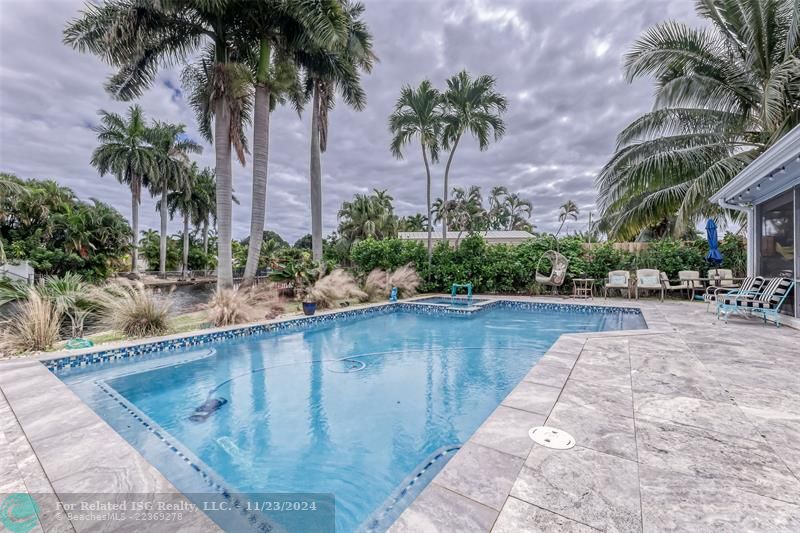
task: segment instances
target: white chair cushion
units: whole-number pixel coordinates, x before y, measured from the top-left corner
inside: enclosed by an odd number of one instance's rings
[[[613,285],[626,285],[627,281],[626,280],[626,276],[622,275],[611,275],[609,279],[610,284]]]
[[[659,286],[660,284],[658,276],[642,276],[639,281],[639,286]]]

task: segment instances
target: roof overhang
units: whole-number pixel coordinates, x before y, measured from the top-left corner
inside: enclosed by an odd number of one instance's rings
[[[711,201],[726,207],[742,209],[765,201],[795,186],[800,184],[800,126],[793,129],[751,163],[721,189],[711,197]]]

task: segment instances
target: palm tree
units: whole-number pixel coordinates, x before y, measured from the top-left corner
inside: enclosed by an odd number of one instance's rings
[[[97,168],[101,176],[112,172],[118,181],[129,186],[131,191],[132,213],[131,217],[133,236],[131,247],[131,272],[137,272],[138,249],[136,240],[138,235],[139,215],[139,206],[141,202],[141,191],[143,186],[149,186],[151,178],[157,174],[157,160],[155,151],[148,141],[149,133],[142,110],[137,104],[129,108],[126,119],[115,113],[100,111],[101,125],[95,128],[100,145],[94,150],[90,163]]]
[[[557,237],[567,220],[570,219],[577,221],[579,213],[579,207],[571,200],[569,200],[560,206],[560,210],[559,217],[560,225],[555,235]]]
[[[216,215],[215,192],[216,186],[213,169],[205,168],[196,175],[193,192],[197,200],[196,200],[193,224],[201,231],[204,254],[208,255],[208,246],[209,230],[212,219],[216,221]],[[238,203],[235,198],[233,202]]]
[[[151,129],[150,134],[151,142],[154,148],[158,167],[158,171],[150,180],[152,194],[160,194],[160,228],[159,269],[161,277],[165,276],[166,271],[168,202],[167,197],[170,190],[180,190],[187,183],[189,168],[189,153],[201,153],[203,147],[185,136],[185,125],[156,122]]]
[[[359,241],[369,238],[381,239],[395,236],[397,229],[397,220],[394,214],[390,196],[386,195],[384,191],[375,190],[373,195],[355,194],[353,201],[343,203],[338,213],[339,223],[338,232],[344,245],[348,248]]]
[[[263,0],[247,8],[249,28],[252,40],[256,45],[253,77],[254,81],[253,188],[250,238],[242,286],[247,286],[253,282],[259,264],[261,237],[264,230],[269,139],[269,125],[270,113],[287,94],[299,110],[302,98],[294,62],[298,53],[303,53],[307,49],[329,49],[344,41],[344,18],[338,0],[319,0],[312,2],[287,2],[283,0]]]
[[[423,80],[416,90],[409,86],[402,87],[401,94],[389,119],[389,124],[393,137],[391,144],[392,155],[400,160],[403,156],[402,148],[416,137],[419,141],[426,173],[426,194],[427,216],[428,220],[432,220],[431,190],[431,176],[429,158],[431,163],[438,161],[439,137],[442,126],[442,119],[440,111],[441,95],[438,90],[434,88],[429,80]],[[428,226],[427,246],[428,262],[432,260],[432,227]]]
[[[532,227],[528,220],[531,216],[533,207],[531,201],[520,197],[518,193],[513,193],[506,196],[505,201],[509,218],[507,230],[521,230],[530,231]]]
[[[203,90],[194,92],[190,99],[199,115],[213,116],[217,182],[216,199],[218,214],[218,285],[222,288],[233,287],[231,246],[232,238],[232,195],[231,146],[235,147],[241,161],[244,157],[243,136],[233,135],[231,127],[241,123],[241,109],[239,97],[243,86],[249,86],[249,72],[231,59],[231,48],[248,10],[242,3],[232,0],[109,0],[101,4],[86,4],[79,17],[69,23],[64,33],[64,42],[81,51],[93,53],[118,70],[106,83],[107,90],[118,99],[129,100],[139,96],[156,78],[160,66],[170,67],[193,57],[207,45],[213,60],[204,66],[208,81]],[[201,130],[210,136],[210,120],[200,122]],[[196,70],[188,78],[195,79]]]
[[[705,28],[696,29],[675,21],[668,21],[650,28],[635,42],[625,59],[625,74],[630,82],[650,74],[657,83],[654,109],[635,120],[618,135],[616,152],[597,177],[601,215],[612,236],[623,238],[633,237],[643,229],[677,216],[676,232],[703,217],[723,214],[718,207],[710,204],[708,198],[760,154],[800,122],[800,91],[797,84],[800,75],[800,8],[795,0],[697,0],[696,13],[710,24]]]
[[[442,138],[442,148],[449,151],[444,174],[443,199],[446,204],[448,198],[449,174],[456,150],[464,133],[469,132],[478,140],[480,151],[488,149],[490,134],[496,142],[505,134],[505,124],[501,117],[507,107],[507,99],[501,94],[495,91],[495,79],[488,75],[482,75],[473,80],[465,69],[447,80],[448,87],[443,96],[444,111],[443,115],[444,127]],[[443,222],[442,237],[446,242],[447,223],[446,218]]]
[[[504,186],[493,186],[488,197],[489,206],[489,210],[487,214],[488,219],[487,223],[488,229],[497,230],[507,227],[510,216],[507,203],[508,189]]]
[[[166,202],[171,219],[179,212],[183,220],[183,247],[181,273],[181,278],[185,278],[188,271],[188,259],[190,239],[189,229],[191,220],[197,220],[198,212],[198,206],[204,202],[203,191],[195,191],[195,184],[200,173],[196,164],[193,163],[184,174],[179,188],[168,193]],[[163,199],[158,199],[156,208],[161,210],[163,206]]]
[[[322,208],[321,153],[326,152],[328,136],[328,111],[334,107],[336,91],[340,94],[347,105],[359,111],[366,105],[366,96],[361,86],[359,71],[370,73],[377,58],[372,49],[372,37],[366,24],[361,18],[364,11],[363,3],[346,0],[338,0],[343,16],[346,33],[334,46],[311,46],[299,51],[300,62],[306,70],[306,90],[312,102],[311,124],[310,168],[312,255],[315,261],[322,258]]]
[[[401,231],[415,232],[416,231],[427,231],[428,221],[424,214],[420,213],[416,213],[416,214],[404,217],[400,219],[398,224]]]

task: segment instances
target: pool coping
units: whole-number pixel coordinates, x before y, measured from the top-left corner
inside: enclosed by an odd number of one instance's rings
[[[68,357],[78,357],[109,350],[119,350],[206,335],[222,334],[238,330],[286,323],[313,317],[294,317],[172,335],[144,340],[122,342],[80,350],[53,352],[30,358],[0,361],[0,389],[55,493],[134,493],[138,494],[181,493],[167,479],[118,433],[86,404],[46,366],[47,362]],[[673,332],[665,318],[647,307],[630,300],[624,305],[597,301],[588,302],[563,299],[504,296],[487,296],[484,305],[500,300],[565,305],[574,305],[639,309],[648,329],[563,334],[531,369],[529,373],[542,363],[555,360],[575,362],[587,338],[600,337],[646,335]],[[358,312],[395,304],[377,303],[350,309],[325,311],[314,316],[331,317],[354,311]],[[193,524],[205,531],[220,530],[204,513]],[[480,426],[483,427],[497,416],[497,410]],[[71,452],[63,453],[64,442]],[[465,444],[475,440],[475,434]],[[174,530],[174,522],[167,530]],[[412,299],[401,303],[414,303]]]

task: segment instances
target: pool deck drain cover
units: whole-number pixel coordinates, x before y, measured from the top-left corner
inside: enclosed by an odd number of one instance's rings
[[[561,430],[552,427],[544,426],[538,426],[530,429],[528,433],[531,439],[538,444],[553,449],[565,450],[574,447],[575,443],[575,439],[569,434]]]

